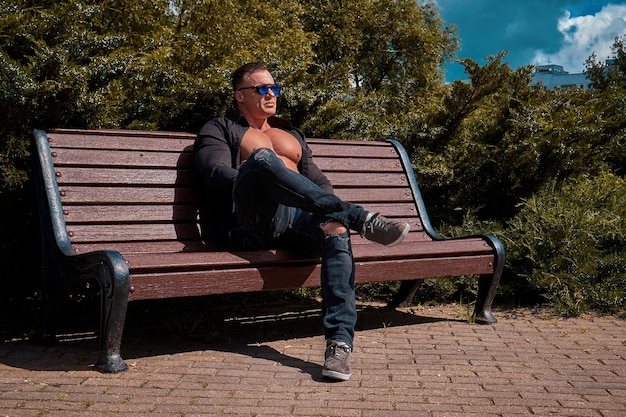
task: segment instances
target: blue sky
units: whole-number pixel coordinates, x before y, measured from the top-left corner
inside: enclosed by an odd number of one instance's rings
[[[503,50],[510,51],[505,60],[514,69],[520,66],[531,64],[539,65],[546,64],[562,65],[565,71],[572,73],[581,72],[585,69],[585,61],[594,51],[601,61],[612,55],[610,48],[616,36],[626,35],[626,0],[620,0],[432,0],[438,4],[441,16],[447,25],[455,25],[460,41],[459,58],[469,57],[484,65],[486,56],[495,54]],[[446,77],[448,81],[465,78],[463,67],[458,64],[451,64],[446,67]]]

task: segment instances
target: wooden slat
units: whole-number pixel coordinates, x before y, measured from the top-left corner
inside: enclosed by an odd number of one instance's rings
[[[347,157],[342,158],[332,157],[318,157],[314,159],[317,166],[324,172],[334,171],[345,172],[366,172],[370,173],[385,172],[403,172],[401,165],[398,160],[392,159],[363,159]]]
[[[141,222],[152,223],[160,223],[176,221],[194,221],[197,217],[197,204],[158,205],[100,205],[96,206],[84,205],[66,205],[65,210],[65,217],[68,225],[85,223],[120,224]],[[370,204],[365,208],[369,211],[379,212],[388,217],[400,217],[409,218],[417,215],[415,205],[411,202],[402,202],[395,204],[386,203],[382,204]]]
[[[192,272],[181,272],[131,275],[131,293],[128,300],[152,299],[266,290],[314,286],[319,286],[320,265],[287,265],[258,269],[239,269]],[[393,273],[390,273],[390,264],[386,261],[376,261],[357,264],[356,283],[392,281],[407,279],[420,279],[440,277],[443,270],[447,276],[486,274],[493,272],[493,255],[482,255],[445,258],[430,258],[393,261]]]
[[[97,186],[91,187],[83,186],[67,187],[59,186],[63,204],[170,204],[185,204],[199,201],[199,189],[193,188],[155,188],[133,187],[105,187]],[[367,204],[381,202],[413,202],[411,191],[403,188],[379,188],[367,189],[335,188],[336,194],[346,201],[350,201],[359,204]]]
[[[194,223],[176,223],[168,222],[166,223],[153,223],[105,224],[101,223],[95,224],[68,224],[67,228],[72,243],[100,242],[102,244],[112,244],[116,242],[123,242],[159,240],[190,240],[200,239],[200,228]],[[420,230],[421,224],[417,218],[399,218],[397,219],[409,222],[415,230]],[[115,248],[108,245],[106,246],[109,248]]]
[[[390,144],[382,142],[341,141],[334,144],[317,144],[309,143],[315,159],[328,157],[333,158],[348,156],[359,159],[360,158],[397,159],[398,155],[394,148]],[[365,144],[371,146],[363,146]]]
[[[114,168],[134,168],[187,169],[192,170],[193,154],[189,152],[161,152],[145,151],[139,152],[131,151],[98,150],[86,149],[54,149],[53,157],[57,172],[61,171],[61,167],[86,167],[103,169]],[[371,173],[388,172],[403,173],[402,167],[397,159],[369,158],[358,158],[343,156],[345,157],[319,157],[314,160],[319,168],[326,173],[335,171],[357,173],[362,172]]]
[[[113,242],[92,242],[74,243],[74,247],[77,253],[84,253],[93,251],[110,249],[115,250],[127,256],[129,255],[157,253],[174,253],[192,251],[203,251],[210,252],[217,250],[198,239],[191,239],[189,240],[170,240],[121,242],[117,241]],[[403,243],[416,242],[427,242],[433,239],[415,227],[412,227],[411,231]],[[354,233],[352,240],[352,248],[362,245],[378,245],[360,237]]]
[[[343,145],[350,144],[354,147],[370,147],[389,146],[389,143],[385,142],[362,139],[359,140],[355,139],[326,138],[309,137],[307,139],[307,143],[312,146],[327,145]]]
[[[168,240],[164,241],[152,241],[130,242],[122,242],[106,243],[98,242],[76,243],[73,244],[76,253],[84,253],[106,249],[115,250],[123,254],[162,253],[174,253],[188,251],[214,251],[214,248],[206,245],[199,240]]]
[[[48,136],[50,148],[104,149],[119,150],[134,150],[141,151],[147,149],[169,151],[180,151],[186,148],[192,147],[196,136],[188,133],[142,131],[113,131],[111,135],[100,134],[106,130],[101,130],[96,132],[82,134],[74,132],[63,134],[48,132]],[[312,151],[321,155],[333,156],[337,150],[343,150],[355,156],[360,157],[376,156],[386,158],[396,158],[397,154],[394,148],[390,143],[377,141],[330,139],[307,138],[307,142]]]
[[[55,170],[57,177],[57,181],[60,186],[77,185],[85,184],[94,185],[140,185],[176,187],[183,186],[194,186],[197,184],[195,176],[191,169],[157,169],[147,168],[143,169],[129,168],[116,168],[100,167],[96,169],[89,167],[60,167]]]
[[[189,166],[190,153],[150,151],[147,150],[139,151],[97,150],[87,149],[52,149],[52,155],[55,166],[99,167],[150,167],[159,168],[176,167],[182,161],[181,165]]]
[[[60,186],[59,189],[63,204],[155,204],[183,204],[197,202],[199,195],[199,190],[192,188],[154,188],[154,189],[142,187],[107,187],[95,186],[91,187],[85,186],[66,187]]]
[[[111,242],[74,242],[74,247],[77,253],[83,253],[100,250],[111,249],[115,250],[125,255],[141,254],[148,253],[173,253],[191,251],[216,251],[216,249],[198,239],[180,240],[172,240],[121,242],[117,241]],[[411,231],[402,244],[412,242],[428,242],[433,239],[423,232],[419,226],[412,225]],[[379,245],[361,238],[356,233],[353,234],[352,243],[353,248],[362,245],[374,245],[379,248]]]
[[[187,133],[142,131],[109,130],[87,131],[80,132],[65,130],[65,133],[59,130],[48,132],[51,148],[103,149],[118,150],[135,150],[140,151],[148,149],[154,150],[179,152],[188,147],[192,146],[196,135]],[[365,157],[374,156],[382,158],[396,158],[397,154],[390,144],[381,142],[335,140],[309,138],[308,143],[315,156],[326,156],[333,157],[346,154],[356,157]]]
[[[389,203],[414,202],[413,197],[410,190],[403,188],[374,188],[370,189],[336,188],[335,193],[345,201],[348,201],[365,206],[369,206],[378,203]]]
[[[288,251],[272,250],[259,250],[247,252],[189,252],[158,254],[144,254],[138,255],[128,254],[126,258],[132,273],[141,273],[225,269],[245,267],[258,267],[291,263],[297,263],[318,264],[318,259],[303,259]],[[408,242],[392,247],[386,247],[375,244],[356,245],[353,249],[354,256],[356,263],[372,261],[383,258],[390,260],[394,259],[399,260],[467,256],[473,254],[490,254],[493,250],[481,239],[465,239],[463,240],[450,240],[426,242]]]
[[[405,174],[402,171],[389,173],[385,172],[325,172],[328,178],[335,188],[349,187],[366,188],[364,189],[370,188],[383,187],[387,188],[398,187],[406,187],[407,179]]]
[[[178,204],[176,205],[130,205],[66,206],[65,211],[65,217],[68,225],[81,224],[92,224],[96,223],[105,224],[121,224],[142,222],[143,223],[188,222],[197,220],[197,206],[194,204]]]
[[[118,150],[138,150],[153,149],[178,152],[182,151],[185,147],[192,146],[196,135],[185,133],[163,132],[127,131],[111,130],[87,131],[79,132],[66,130],[67,134],[59,130],[57,131],[48,132],[48,136],[51,148],[107,149]]]
[[[178,224],[168,223],[160,224],[116,224],[110,225],[106,224],[88,225],[68,225],[67,228],[72,243],[97,242],[106,243],[132,241],[171,240],[179,240],[200,239],[200,233],[196,224]]]
[[[141,169],[136,168],[80,167],[58,167],[56,171],[57,181],[60,186],[79,185],[83,184],[94,185],[146,185],[152,187],[160,185],[169,187],[192,186],[196,187],[198,183],[194,173],[191,169],[176,169],[172,168],[162,169],[145,168]],[[325,173],[335,187],[406,187],[407,179],[405,174],[400,170],[385,172],[377,172],[335,172],[331,171]]]

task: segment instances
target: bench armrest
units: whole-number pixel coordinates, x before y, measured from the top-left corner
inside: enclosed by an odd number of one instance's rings
[[[53,157],[51,153],[47,136],[45,131],[36,128],[33,133],[38,160],[34,167],[36,177],[35,182],[42,188],[38,192],[45,193],[47,198],[38,200],[42,206],[47,202],[48,207],[40,207],[40,221],[43,222],[49,221],[56,244],[61,253],[66,256],[73,256],[75,253],[69,238],[62,210],[61,198],[57,184],[53,161]],[[48,212],[47,220],[41,213]]]

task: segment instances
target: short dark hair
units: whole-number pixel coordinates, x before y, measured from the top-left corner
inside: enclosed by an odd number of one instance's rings
[[[255,72],[260,71],[266,71],[268,70],[267,66],[263,63],[259,62],[254,62],[252,63],[247,63],[238,68],[233,72],[231,77],[233,90],[235,91],[240,88],[243,81],[245,77]]]

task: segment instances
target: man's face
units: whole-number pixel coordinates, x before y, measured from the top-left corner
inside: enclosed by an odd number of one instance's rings
[[[256,118],[268,118],[276,113],[276,97],[272,91],[268,88],[268,93],[264,96],[260,95],[255,88],[245,88],[248,87],[255,87],[261,85],[274,85],[274,79],[268,71],[256,71],[247,76],[239,88],[234,94],[240,110],[242,114],[247,114]]]

